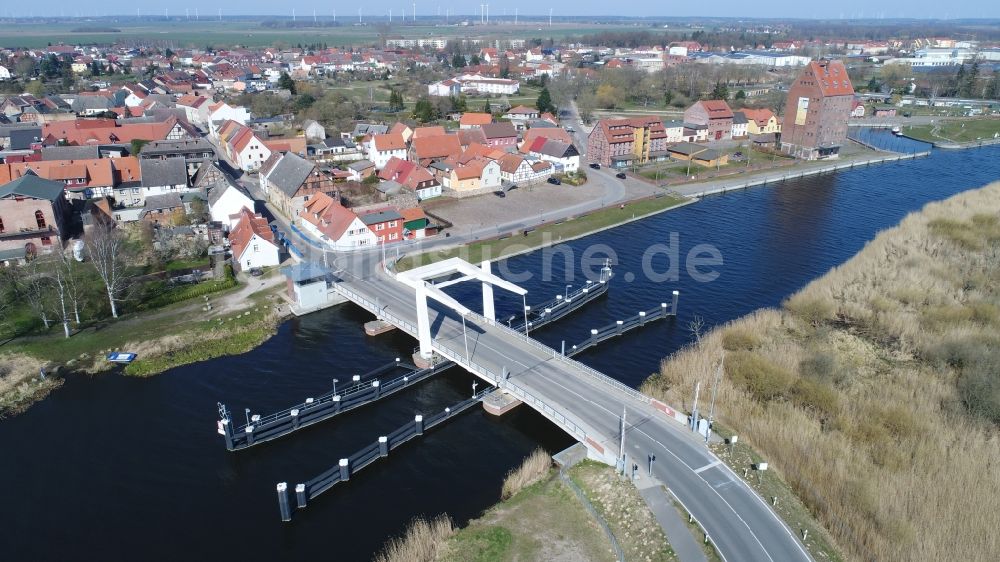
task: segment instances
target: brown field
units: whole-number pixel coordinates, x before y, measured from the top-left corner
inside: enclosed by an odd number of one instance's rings
[[[718,393],[720,423],[737,433],[776,468],[833,537],[847,559],[890,561],[939,560],[995,560],[1000,558],[1000,382],[1000,182],[929,205],[873,240],[854,258],[815,281],[787,300],[781,310],[762,310],[717,329],[663,362],[660,374],[646,381],[644,392],[684,406],[698,380],[710,385],[716,364],[725,355],[725,374]]]

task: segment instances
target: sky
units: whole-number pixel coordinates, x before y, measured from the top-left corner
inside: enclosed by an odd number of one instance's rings
[[[708,5],[692,2],[673,2],[668,4],[660,0],[633,0],[612,6],[606,2],[565,0],[519,3],[515,0],[510,2],[493,1],[489,8],[491,19],[513,19],[516,8],[520,14],[547,15],[550,7],[556,16],[592,16],[605,15],[683,17],[695,16],[734,17],[854,18],[863,19],[894,18],[944,19],[967,18],[1000,18],[1000,3],[993,0],[888,0],[881,2],[866,0],[844,0],[840,2],[804,2],[797,0],[771,0],[766,2],[741,0],[717,0]],[[385,16],[391,8],[394,18],[402,16],[403,11],[412,16],[413,3],[405,0],[342,1],[296,0],[277,2],[270,0],[244,0],[238,3],[211,0],[204,2],[193,0],[150,0],[137,3],[143,15],[163,15],[166,8],[171,16],[194,15],[196,6],[201,16],[215,15],[220,7],[225,15],[267,14],[291,16],[293,7],[298,17],[311,18],[314,10],[320,16],[330,16],[337,10],[338,19],[350,16],[357,18],[357,9],[361,4],[363,14]],[[113,9],[99,3],[81,3],[77,0],[50,0],[44,3],[45,9],[34,11],[31,3],[19,3],[15,6],[0,8],[0,14],[17,16],[40,15],[106,15],[110,13],[136,14],[122,9],[120,4]],[[445,14],[447,8],[453,14],[479,15],[481,2],[473,1],[426,0],[416,4],[418,16]]]

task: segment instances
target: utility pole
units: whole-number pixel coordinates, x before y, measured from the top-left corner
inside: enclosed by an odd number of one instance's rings
[[[700,381],[696,384],[692,414],[692,429],[697,432],[698,422],[698,401],[700,389]]]
[[[551,28],[552,24],[552,16],[553,10],[554,9],[550,8],[549,13],[549,25]]]
[[[723,370],[724,362],[724,354],[720,361],[716,373],[715,381],[713,387],[709,417],[709,426],[705,438],[707,443],[711,434],[714,415],[714,410],[717,393]]]
[[[623,413],[621,419],[620,447],[619,456],[619,461],[621,464],[622,472],[624,475],[625,467],[625,455],[624,451],[625,447],[625,441],[626,421],[627,409],[623,405]]]

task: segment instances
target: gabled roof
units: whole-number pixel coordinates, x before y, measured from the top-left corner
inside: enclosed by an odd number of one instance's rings
[[[769,120],[775,117],[774,113],[769,109],[765,108],[759,109],[744,108],[742,112],[748,120],[752,120],[756,122],[758,126],[766,126]]]
[[[823,96],[831,96],[854,95],[854,90],[844,64],[838,60],[811,61],[803,72],[815,78],[818,87]]]
[[[144,213],[148,213],[155,210],[171,209],[175,209],[183,206],[183,201],[178,193],[163,194],[147,196],[144,203]]]
[[[229,238],[233,256],[240,260],[255,235],[268,243],[274,244],[274,237],[267,220],[258,214],[255,215],[252,211],[244,206],[238,213],[239,217],[238,221],[230,233]]]
[[[375,134],[372,139],[375,149],[381,152],[396,150],[406,150],[406,144],[401,134]]]
[[[187,185],[188,181],[187,168],[183,157],[173,157],[164,159],[141,159],[140,164],[142,187],[151,187],[181,185]]]
[[[253,205],[253,199],[243,186],[236,183],[228,178],[226,180],[217,182],[215,186],[210,189],[208,193],[208,200],[210,207],[216,205],[225,193],[230,190],[234,190],[251,203]]]
[[[418,137],[414,135],[412,146],[415,155],[418,160],[440,158],[444,158],[461,153],[462,149],[460,140],[457,135],[441,135],[426,137]]]
[[[524,161],[523,157],[513,154],[506,154],[498,160],[502,171],[508,173],[515,173]]]
[[[524,115],[539,114],[539,110],[522,105],[519,105],[512,108],[505,113],[508,115]]]
[[[398,212],[393,209],[385,209],[363,214],[358,216],[364,224],[369,226],[394,220],[401,220],[403,217]]]
[[[339,240],[358,216],[352,211],[344,207],[324,193],[317,193],[306,204],[300,218],[313,224],[324,234],[332,240]]]
[[[457,132],[460,142],[463,147],[467,147],[474,143],[485,143],[486,139],[485,135],[480,127],[476,127],[469,129],[461,129]]]
[[[509,122],[501,122],[499,123],[492,123],[484,125],[481,127],[487,139],[517,137],[517,132],[513,125]]]
[[[460,124],[464,126],[480,126],[492,123],[492,115],[488,113],[468,112],[462,114],[460,120]]]
[[[52,202],[63,196],[64,183],[40,178],[32,172],[29,172],[17,179],[0,186],[0,199],[13,195],[45,200]]]
[[[731,119],[733,116],[733,112],[729,105],[723,100],[704,100],[697,102],[705,109],[709,119]]]
[[[414,140],[420,138],[438,136],[447,134],[443,126],[426,126],[424,127],[418,127],[414,129],[412,137]]]
[[[267,180],[269,184],[289,197],[293,197],[306,181],[316,170],[316,166],[311,162],[300,157],[293,153],[285,153],[273,167],[267,175]]]

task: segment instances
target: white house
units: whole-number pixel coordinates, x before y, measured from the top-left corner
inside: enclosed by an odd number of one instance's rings
[[[545,161],[553,163],[557,169],[563,173],[574,173],[579,170],[580,160],[580,155],[575,145],[558,140],[541,137],[537,137],[529,149],[530,155]]]
[[[142,201],[150,197],[174,193],[181,194],[189,191],[189,179],[187,171],[187,166],[183,157],[178,156],[162,159],[140,158],[141,188],[140,193]]]
[[[11,74],[10,70],[3,66],[0,66],[0,81],[8,80],[12,78],[12,74]]]
[[[316,121],[310,119],[303,122],[303,129],[307,140],[314,140],[321,141],[326,138],[326,132],[324,127]]]
[[[347,250],[377,245],[377,238],[374,232],[352,211],[344,207],[324,193],[318,193],[307,202],[303,211],[299,216],[299,222],[306,232],[318,238],[333,248],[339,250]]]
[[[375,134],[368,142],[368,159],[374,163],[377,170],[381,170],[391,158],[396,157],[402,160],[407,160],[407,147],[402,135],[398,134],[386,133],[388,134]]]
[[[254,201],[241,185],[228,181],[224,181],[219,183],[209,191],[208,197],[210,217],[213,221],[222,223],[228,231],[234,228],[239,218],[241,209],[254,209]]]
[[[663,121],[664,130],[667,136],[666,141],[668,144],[682,142],[684,137],[684,123],[681,121],[673,121]]]
[[[234,268],[238,270],[247,270],[260,267],[277,266],[280,262],[280,249],[274,239],[274,235],[265,219],[259,215],[254,215],[248,208],[243,208],[239,213],[238,220],[229,235],[229,241],[231,249]]]
[[[428,85],[428,95],[439,97],[457,97],[461,92],[461,85],[456,79],[447,79],[442,81],[436,82]]]
[[[218,121],[232,120],[244,125],[250,120],[252,116],[249,110],[240,106],[231,106],[224,102],[220,102],[209,107],[209,121],[219,122]]]

